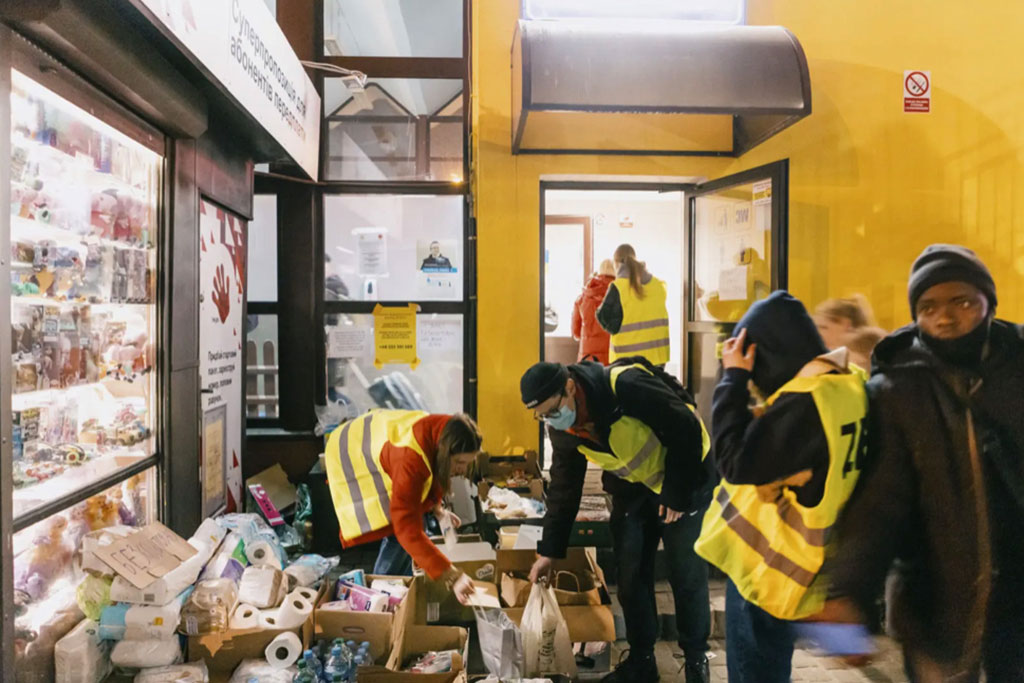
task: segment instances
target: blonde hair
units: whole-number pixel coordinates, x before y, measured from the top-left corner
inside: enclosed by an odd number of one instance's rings
[[[857,329],[874,325],[874,317],[869,303],[863,295],[855,294],[847,298],[833,298],[822,302],[815,308],[815,314],[836,321],[848,320],[852,328]]]
[[[452,456],[464,453],[475,453],[481,450],[482,442],[482,436],[478,427],[472,418],[464,413],[456,413],[451,416],[443,428],[438,440],[433,477],[435,482],[440,488],[443,494],[447,494],[450,486]]]
[[[598,274],[603,275],[608,275],[615,276],[615,267],[614,262],[610,259],[603,259],[599,266]]]
[[[865,326],[855,330],[848,335],[846,339],[846,347],[852,352],[868,358],[870,357],[876,345],[887,336],[887,332],[883,329],[871,326]]]
[[[622,244],[615,249],[614,256],[614,260],[616,264],[622,264],[628,271],[627,275],[630,285],[638,299],[644,299],[644,294],[642,280],[645,268],[643,263],[637,260],[634,248],[628,244]]]

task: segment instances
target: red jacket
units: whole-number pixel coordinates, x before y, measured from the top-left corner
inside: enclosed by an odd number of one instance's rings
[[[608,365],[610,334],[601,327],[596,318],[596,311],[603,301],[608,288],[614,277],[610,275],[593,275],[575,302],[572,316],[571,327],[572,336],[580,341],[579,360],[592,355],[602,364]]]
[[[348,547],[380,539],[394,534],[400,544],[412,558],[432,579],[438,579],[450,565],[449,560],[424,532],[423,515],[431,511],[442,498],[440,483],[435,479],[426,500],[421,501],[424,484],[436,465],[437,444],[442,430],[449,419],[450,415],[430,414],[417,421],[412,428],[413,434],[431,465],[429,472],[421,456],[412,449],[385,443],[381,455],[381,465],[392,481],[390,513],[392,522],[391,526],[371,532],[349,542]]]

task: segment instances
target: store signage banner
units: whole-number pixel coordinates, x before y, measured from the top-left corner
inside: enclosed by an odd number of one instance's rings
[[[379,369],[386,364],[408,364],[414,371],[418,365],[416,319],[418,307],[415,303],[402,307],[387,307],[377,304],[373,312],[374,320],[375,354],[374,366]]]
[[[242,449],[244,392],[243,308],[246,256],[246,222],[239,217],[204,200],[200,204],[200,370],[203,422],[202,433],[203,513],[209,516],[225,505],[228,512],[241,510],[243,500],[240,456]]]
[[[315,181],[318,177],[320,114],[320,99],[313,84],[263,0],[133,0],[148,9],[160,24],[176,38],[197,64],[217,82],[272,136],[277,140],[297,164]]]

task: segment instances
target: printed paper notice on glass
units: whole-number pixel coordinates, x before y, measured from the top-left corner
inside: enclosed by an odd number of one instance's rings
[[[375,353],[374,366],[379,369],[386,364],[408,364],[414,371],[420,362],[417,353],[417,317],[418,306],[414,304],[398,307],[387,307],[377,304],[373,312],[374,318],[374,337]]]
[[[723,301],[742,300],[746,300],[748,292],[747,284],[748,266],[744,265],[731,268],[726,268],[721,270],[719,276],[719,300]]]
[[[357,237],[357,262],[358,274],[363,277],[388,275],[388,265],[387,228],[356,228],[351,232]]]
[[[225,440],[227,408],[224,404],[203,413],[202,465],[203,469],[203,513],[207,515],[212,514],[221,508],[226,502],[225,485]]]
[[[368,329],[364,328],[350,327],[334,328],[328,327],[327,357],[334,359],[363,358],[367,355],[368,347]]]

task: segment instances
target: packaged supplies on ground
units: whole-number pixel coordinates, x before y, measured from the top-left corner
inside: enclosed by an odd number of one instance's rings
[[[98,683],[106,678],[111,669],[110,654],[112,643],[102,640],[99,635],[99,625],[91,619],[85,619],[56,643],[54,650],[55,678],[56,683]]]
[[[274,567],[266,566],[249,566],[243,573],[238,590],[238,602],[254,606],[261,609],[277,607],[287,593],[287,582],[282,571]]]
[[[101,638],[105,640],[129,640],[168,639],[174,637],[179,621],[182,608],[194,588],[190,585],[173,600],[165,605],[134,605],[126,603],[118,603],[104,608],[101,613],[99,632]]]
[[[180,663],[182,659],[182,652],[179,638],[175,635],[168,639],[130,640],[119,641],[114,647],[110,657],[112,663],[116,666],[126,669],[137,669],[166,666]]]
[[[307,554],[299,557],[285,568],[285,573],[294,578],[297,586],[310,587],[317,583],[324,575],[338,564],[339,557],[327,558],[314,554]]]
[[[229,683],[248,683],[254,679],[261,683],[291,683],[298,671],[294,665],[283,668],[276,668],[263,659],[246,659],[241,662],[233,673]]]
[[[133,683],[209,683],[209,673],[206,663],[202,661],[190,663],[143,669],[134,678]]]
[[[229,619],[238,601],[238,587],[233,580],[226,578],[199,580],[181,613],[178,628],[180,633],[193,636],[226,631],[229,627]]]
[[[281,570],[286,565],[286,554],[276,532],[256,513],[234,513],[218,517],[216,521],[225,529],[235,531],[244,541],[246,558],[250,564],[258,566],[271,566]]]
[[[227,578],[232,580],[237,584],[240,580],[248,561],[245,554],[245,546],[241,536],[233,531],[226,534],[222,543],[214,556],[210,559],[201,575],[200,580]]]

